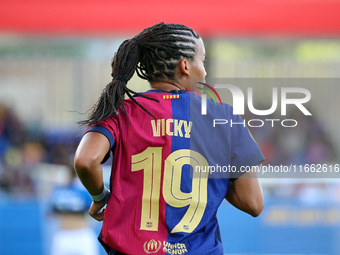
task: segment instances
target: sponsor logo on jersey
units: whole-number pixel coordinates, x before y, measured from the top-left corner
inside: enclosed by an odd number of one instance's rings
[[[168,254],[184,254],[188,252],[188,251],[185,244],[183,243],[170,243],[166,241],[163,241],[163,245],[159,240],[157,241],[153,239],[149,240],[151,241],[146,241],[143,246],[145,253],[149,254],[156,253],[163,247],[163,252],[165,252]]]
[[[151,222],[147,222],[146,225],[146,227],[151,228],[153,225],[153,223]]]
[[[183,243],[176,243],[174,244],[164,241],[163,244],[164,245],[163,250],[165,252],[168,254],[184,254],[188,252],[188,251],[185,244]]]
[[[157,241],[153,239],[149,241],[146,241],[143,246],[145,253],[151,254],[152,253],[156,253],[160,250],[162,245],[161,241]]]

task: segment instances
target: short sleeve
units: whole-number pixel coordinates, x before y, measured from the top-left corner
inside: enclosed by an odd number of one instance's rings
[[[231,131],[231,165],[236,167],[236,172],[231,173],[231,180],[234,180],[240,177],[246,171],[242,171],[241,167],[243,166],[250,167],[254,166],[261,162],[265,159],[259,147],[250,133],[248,129],[244,120],[238,115],[233,115],[231,126],[230,125]]]
[[[109,141],[110,145],[110,149],[107,154],[104,158],[102,163],[104,163],[109,159],[110,155],[110,151],[112,151],[114,147],[115,142],[117,139],[119,132],[117,122],[115,118],[109,118],[105,120],[92,125],[87,128],[85,133],[90,132],[97,132],[103,134]]]

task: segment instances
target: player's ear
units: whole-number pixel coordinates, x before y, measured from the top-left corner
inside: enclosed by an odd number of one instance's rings
[[[189,63],[187,59],[183,58],[179,63],[179,70],[181,74],[188,76],[190,76],[189,67]]]

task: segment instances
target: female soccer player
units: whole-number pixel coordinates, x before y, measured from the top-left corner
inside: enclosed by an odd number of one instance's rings
[[[103,226],[99,239],[109,254],[223,254],[216,214],[218,208],[224,198],[236,207],[253,216],[259,215],[263,207],[262,190],[256,178],[250,178],[251,172],[245,173],[239,179],[241,166],[251,167],[265,159],[245,126],[241,125],[213,127],[211,122],[217,118],[229,119],[235,123],[242,121],[240,117],[232,114],[232,107],[226,104],[215,106],[212,101],[207,100],[208,115],[201,116],[201,99],[191,81],[195,78],[203,81],[206,74],[204,66],[205,52],[203,41],[193,30],[183,25],[160,23],[146,29],[132,39],[126,40],[121,44],[112,61],[112,80],[105,88],[88,119],[80,123],[88,126],[86,133],[80,143],[75,156],[75,168],[80,179],[94,200],[88,213],[98,221],[103,220]],[[152,90],[143,93],[136,93],[126,86],[136,70],[139,77],[149,81]],[[104,186],[101,165],[110,155],[110,151],[114,155],[110,183],[110,191]],[[229,168],[237,171],[223,171]],[[129,99],[124,100],[126,94]],[[107,204],[106,209],[101,209]]]

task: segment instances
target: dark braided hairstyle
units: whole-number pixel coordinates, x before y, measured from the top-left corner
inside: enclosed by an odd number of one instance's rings
[[[151,113],[140,104],[132,95],[136,95],[159,102],[157,100],[131,90],[126,86],[136,70],[139,77],[150,82],[169,80],[175,80],[175,70],[181,59],[185,58],[190,59],[194,58],[196,50],[195,38],[199,38],[199,35],[190,28],[179,24],[166,24],[162,22],[144,30],[134,38],[126,40],[122,43],[113,58],[111,63],[113,79],[104,89],[96,104],[92,107],[92,112],[87,119],[77,123],[81,125],[90,125],[101,121],[118,114],[121,109],[126,113],[124,102],[125,94],[135,103],[150,115],[154,117]]]

